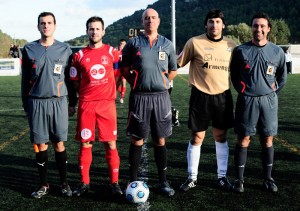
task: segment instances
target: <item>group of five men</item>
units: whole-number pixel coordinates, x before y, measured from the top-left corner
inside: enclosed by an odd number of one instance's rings
[[[138,171],[144,142],[151,132],[154,148],[154,156],[158,171],[159,191],[168,196],[173,196],[175,192],[166,179],[167,163],[166,138],[172,134],[172,117],[170,96],[168,92],[169,84],[177,75],[177,66],[182,67],[190,62],[189,83],[191,87],[188,126],[191,131],[191,138],[187,147],[188,178],[179,188],[185,192],[196,186],[201,149],[208,125],[212,122],[214,140],[215,140],[218,174],[217,184],[221,189],[243,192],[243,176],[247,155],[247,148],[253,135],[258,131],[262,148],[262,160],[264,172],[264,187],[271,192],[277,192],[277,187],[271,175],[274,155],[273,137],[277,132],[278,124],[277,113],[278,107],[277,94],[286,82],[286,70],[283,50],[266,40],[271,28],[269,17],[263,13],[256,14],[251,21],[253,40],[237,47],[233,41],[223,36],[223,30],[226,25],[223,12],[219,10],[210,10],[204,21],[206,33],[189,39],[177,59],[172,42],[157,32],[160,22],[159,14],[151,7],[143,11],[142,20],[144,33],[129,40],[122,51],[121,74],[130,85],[130,89],[127,134],[131,139],[129,154],[130,181],[138,181]],[[54,147],[56,163],[59,171],[62,194],[68,196],[80,196],[90,190],[90,168],[92,161],[92,148],[97,134],[99,141],[103,143],[105,150],[105,158],[109,169],[111,190],[113,195],[122,195],[122,191],[118,182],[120,161],[116,144],[117,136],[116,88],[115,71],[119,68],[120,58],[117,49],[101,42],[105,33],[103,19],[94,15],[86,21],[86,33],[89,39],[89,45],[73,55],[68,45],[54,39],[56,20],[54,14],[44,11],[38,18],[38,28],[41,38],[24,46],[22,69],[22,98],[24,110],[28,116],[31,142],[35,145],[36,160],[40,178],[40,185],[31,195],[35,198],[40,198],[50,192],[47,176],[48,154],[47,155],[49,139]],[[72,191],[67,182],[67,155],[64,143],[67,139],[68,131],[68,116],[74,115],[78,92],[78,103],[76,138],[81,143],[78,157],[80,170],[80,184]],[[236,178],[233,185],[226,178],[229,153],[226,131],[233,126],[238,137],[234,157]],[[234,121],[233,103],[230,87],[230,78],[238,95]]]

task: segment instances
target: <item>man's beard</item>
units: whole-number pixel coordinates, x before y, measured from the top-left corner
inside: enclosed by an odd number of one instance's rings
[[[101,40],[102,42],[102,39],[98,39],[94,40],[93,38],[89,38],[89,42],[92,44],[96,44],[100,42]]]

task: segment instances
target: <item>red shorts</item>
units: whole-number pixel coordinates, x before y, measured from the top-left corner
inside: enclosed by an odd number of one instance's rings
[[[117,119],[116,106],[115,101],[107,100],[101,100],[103,101],[81,102],[79,103],[77,119],[78,122],[77,127],[76,135],[75,139],[82,142],[95,141],[95,131],[96,125],[98,130],[98,138],[100,142],[115,141],[117,138]]]
[[[116,69],[115,71],[114,69],[114,75],[115,77],[120,76],[121,76],[121,72],[120,69]]]

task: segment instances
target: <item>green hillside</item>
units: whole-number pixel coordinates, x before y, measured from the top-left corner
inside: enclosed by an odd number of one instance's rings
[[[228,25],[236,25],[240,23],[245,23],[249,24],[251,17],[258,11],[262,11],[268,14],[273,19],[283,19],[288,25],[291,32],[291,36],[289,42],[293,44],[300,43],[300,25],[299,27],[300,17],[297,12],[300,11],[300,0],[290,0],[285,3],[281,0],[226,0],[217,0],[213,1],[205,0],[176,0],[176,39],[177,51],[181,50],[186,41],[191,37],[204,32],[203,20],[208,11],[213,8],[218,8],[224,11],[226,21]],[[106,27],[106,34],[103,41],[116,47],[119,39],[128,37],[128,28],[141,28],[141,17],[143,10],[135,11],[132,15],[123,18]],[[171,0],[160,0],[151,5],[147,6],[158,10],[161,20],[159,31],[160,33],[170,39],[171,39]],[[9,35],[2,33],[0,28],[0,58],[7,56],[9,45],[14,41]],[[84,35],[65,42],[75,46],[79,46],[86,45],[88,40],[85,35]],[[15,43],[22,46],[26,41],[22,40],[22,43]],[[106,17],[103,17],[105,22]]]
[[[7,34],[2,32],[0,28],[0,58],[7,58],[8,56],[9,49],[11,44],[20,45],[18,46],[22,46],[28,41],[24,40],[15,40],[10,36]]]
[[[273,19],[283,19],[288,25],[291,31],[290,43],[300,43],[300,25],[299,27],[300,18],[298,15],[298,11],[300,11],[300,0],[291,0],[286,3],[280,0],[229,0],[224,1],[220,0],[211,1],[207,0],[180,0],[176,2],[176,39],[177,49],[181,49],[187,40],[191,37],[204,32],[203,21],[207,12],[213,8],[218,8],[224,11],[226,22],[227,20],[227,25],[236,25],[240,23],[245,23],[249,24],[252,16],[258,11],[262,11],[268,14]],[[143,10],[139,10],[130,16],[125,17],[106,27],[106,34],[104,38],[104,42],[115,46],[120,38],[127,38],[129,28],[141,28],[141,17]],[[171,37],[171,0],[160,0],[151,5],[147,5],[159,11],[161,22],[159,32],[170,39]],[[72,45],[83,45],[82,41],[84,36],[68,41]]]

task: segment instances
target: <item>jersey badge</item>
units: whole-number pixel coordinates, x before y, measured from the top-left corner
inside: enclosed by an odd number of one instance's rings
[[[90,129],[84,128],[81,132],[81,137],[86,140],[87,139],[89,139],[92,135],[92,133]]]
[[[104,55],[104,56],[101,57],[101,64],[105,64],[104,65],[108,64],[108,57]]]
[[[159,53],[159,60],[164,61],[166,60],[166,53],[161,51]]]
[[[77,72],[76,68],[72,66],[70,69],[70,77],[72,77],[72,78],[77,76]]]
[[[268,66],[267,71],[268,76],[269,75],[273,75],[274,71],[274,66]]]
[[[62,65],[60,64],[55,64],[54,71],[55,74],[61,74],[62,72]]]

